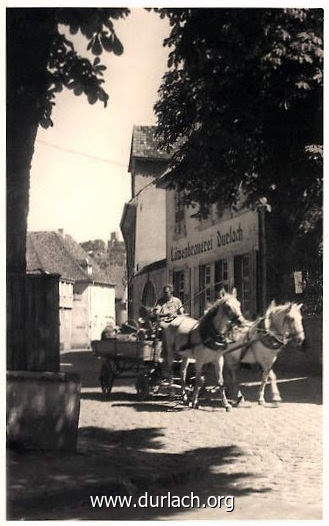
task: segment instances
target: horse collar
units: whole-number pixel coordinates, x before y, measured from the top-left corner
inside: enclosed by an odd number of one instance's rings
[[[260,329],[264,331],[264,337],[262,337],[262,342],[268,347],[274,350],[278,349],[287,343],[285,340],[284,335],[278,334],[270,329],[270,321],[268,316],[264,316],[266,317],[261,318],[261,322]]]
[[[227,346],[227,342],[225,336],[223,332],[216,331],[216,330],[211,322],[211,318],[203,318],[200,322],[199,327],[199,331],[202,342],[205,346],[215,351],[225,349]]]

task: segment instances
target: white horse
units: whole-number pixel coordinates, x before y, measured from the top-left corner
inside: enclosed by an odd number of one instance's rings
[[[273,300],[267,309],[264,317],[259,319],[247,326],[234,329],[233,339],[238,343],[245,343],[246,345],[241,348],[232,351],[236,344],[229,345],[224,354],[225,365],[231,376],[233,389],[232,396],[237,405],[244,400],[237,382],[237,374],[241,363],[258,364],[262,367],[262,379],[258,397],[258,403],[262,405],[266,404],[264,395],[266,383],[269,377],[271,383],[272,401],[277,403],[282,401],[276,380],[276,376],[272,368],[277,358],[279,352],[285,347],[287,343],[291,342],[298,346],[302,345],[305,338],[302,320],[301,308],[303,304],[289,303],[278,305]]]
[[[192,407],[198,407],[198,394],[203,383],[202,374],[203,366],[208,363],[214,363],[216,372],[217,380],[220,389],[222,401],[227,411],[231,407],[227,400],[225,395],[223,375],[223,351],[226,347],[226,336],[233,326],[239,325],[243,326],[248,323],[242,314],[240,303],[236,296],[236,290],[231,294],[222,289],[219,298],[200,320],[185,316],[177,316],[163,331],[163,342],[167,355],[167,361],[169,376],[172,384],[172,365],[175,355],[182,358],[181,374],[182,384],[182,394],[184,402],[187,402],[186,385],[185,386],[187,368],[190,361],[195,363],[196,376],[192,403]]]

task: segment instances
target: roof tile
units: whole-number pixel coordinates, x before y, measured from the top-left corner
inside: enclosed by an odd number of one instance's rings
[[[160,150],[158,143],[155,137],[156,126],[133,126],[132,144],[131,157],[135,157],[148,159],[152,159],[169,160],[171,156],[170,154],[163,150]]]
[[[90,282],[94,281],[103,284],[110,285],[111,283],[106,275],[71,236],[54,231],[40,231],[38,232],[28,232],[27,237],[27,246],[26,255],[28,272],[34,272],[38,271],[43,272],[60,274],[62,278],[72,281],[86,281]],[[91,264],[92,273],[88,275],[87,266]]]

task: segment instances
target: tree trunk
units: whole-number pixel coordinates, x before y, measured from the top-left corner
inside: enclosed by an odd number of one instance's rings
[[[25,337],[24,322],[27,220],[29,204],[30,172],[36,135],[47,90],[47,65],[52,42],[57,28],[53,9],[9,8],[7,12],[7,314],[8,318],[7,333],[8,366],[13,369],[24,369],[27,363],[24,343]]]

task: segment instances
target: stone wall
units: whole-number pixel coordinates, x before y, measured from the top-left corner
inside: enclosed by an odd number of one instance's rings
[[[61,450],[72,451],[76,450],[78,424],[80,404],[80,383],[78,375],[65,373],[14,371],[7,373],[7,446],[35,450]]]

